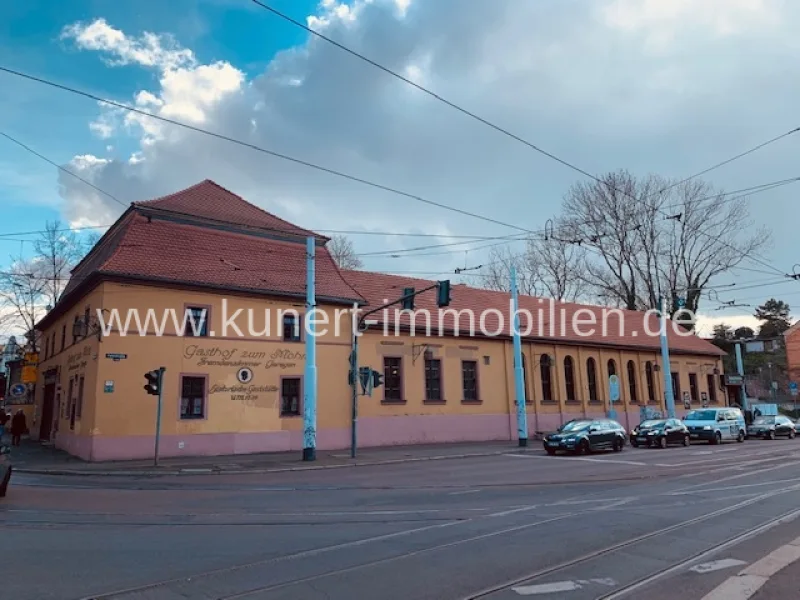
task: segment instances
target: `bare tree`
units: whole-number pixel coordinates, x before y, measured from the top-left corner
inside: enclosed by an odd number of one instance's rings
[[[57,221],[48,223],[34,244],[34,254],[28,257],[20,255],[11,258],[11,266],[0,274],[0,325],[5,333],[13,331],[28,336],[28,341],[35,351],[36,339],[33,337],[36,323],[57,303],[68,282],[71,269],[86,253],[96,241],[97,236],[90,236],[87,240],[83,240]]]
[[[35,351],[35,338],[33,334],[35,325],[46,312],[46,307],[41,303],[47,292],[48,283],[42,272],[40,264],[35,260],[26,260],[19,258],[12,262],[11,266],[0,275],[0,312],[4,331],[9,332],[16,331],[27,336]]]
[[[481,270],[480,274],[474,276],[476,284],[487,289],[510,292],[510,275],[512,266],[516,268],[517,274],[517,284],[519,293],[527,295],[540,296],[543,289],[539,286],[540,280],[538,269],[538,264],[528,262],[527,252],[515,253],[507,246],[496,247],[490,249],[488,261]]]
[[[37,264],[37,272],[45,278],[45,287],[43,291],[45,304],[54,307],[68,283],[71,268],[87,253],[86,242],[82,241],[75,232],[66,228],[58,221],[46,223],[45,229],[34,243],[36,254],[34,260]]]
[[[582,277],[602,301],[629,309],[639,310],[657,307],[661,296],[667,296],[673,313],[679,309],[679,298],[684,298],[686,310],[697,311],[703,290],[713,278],[733,268],[769,242],[768,232],[761,230],[749,235],[743,235],[750,225],[745,200],[741,198],[730,198],[699,179],[677,184],[653,175],[638,180],[625,170],[605,175],[600,181],[578,183],[572,187],[563,203],[564,219],[573,239],[579,239],[590,252]]]
[[[587,287],[580,275],[585,259],[585,251],[577,243],[554,236],[547,239],[539,238],[528,238],[526,249],[523,253],[513,253],[508,247],[492,248],[489,260],[481,275],[477,276],[479,284],[489,289],[508,291],[510,287],[510,272],[512,266],[516,267],[518,290],[524,295],[545,296],[562,301],[575,301],[582,297]]]
[[[337,234],[333,236],[326,246],[335,263],[342,269],[351,270],[359,269],[363,267],[363,263],[356,253],[352,241],[345,236]]]

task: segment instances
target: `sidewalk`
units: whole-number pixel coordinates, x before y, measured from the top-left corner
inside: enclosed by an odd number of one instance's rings
[[[771,600],[795,598],[800,597],[800,552],[800,537],[787,544],[782,546],[741,571],[735,576],[729,578],[721,585],[705,596],[702,600]]]
[[[359,449],[356,459],[351,459],[349,449],[330,451],[317,451],[316,462],[303,462],[301,452],[236,455],[205,457],[181,457],[160,459],[158,468],[152,460],[118,461],[95,463],[85,462],[62,451],[42,445],[37,442],[23,440],[23,445],[12,449],[10,460],[16,473],[83,476],[146,476],[220,474],[253,474],[326,469],[499,455],[509,452],[517,452],[527,450],[518,447],[516,442],[507,441],[384,447]],[[529,449],[540,451],[541,447],[538,441],[529,439]]]

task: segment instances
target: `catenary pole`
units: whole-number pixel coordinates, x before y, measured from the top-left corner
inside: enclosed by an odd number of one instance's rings
[[[524,381],[524,373],[522,363],[522,350],[521,346],[517,282],[516,269],[512,265],[511,270],[511,288],[513,319],[513,339],[514,361],[515,390],[517,413],[518,437],[519,447],[527,447],[528,435],[526,407],[526,401]]]
[[[304,383],[304,403],[303,407],[304,421],[304,438],[303,461],[316,461],[317,385],[316,346],[316,331],[315,326],[316,312],[315,289],[315,269],[316,239],[312,236],[307,238],[307,255],[306,316],[304,320],[306,339],[306,357]]]
[[[662,359],[662,367],[664,382],[666,408],[669,418],[675,418],[675,403],[674,392],[672,384],[672,375],[670,361],[667,333],[667,327],[668,317],[666,309],[666,300],[663,296],[661,299],[660,316],[661,321],[660,336]]]

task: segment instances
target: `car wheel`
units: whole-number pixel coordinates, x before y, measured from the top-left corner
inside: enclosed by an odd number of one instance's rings
[[[720,445],[722,442],[722,437],[720,432],[716,432],[714,439],[712,443],[716,445]]]
[[[770,431],[767,436],[767,439],[772,440],[776,439],[775,438],[775,433],[774,431]]]
[[[662,436],[659,440],[659,447],[662,449],[666,449],[668,445],[668,442],[666,436]]]
[[[683,439],[683,446],[687,447],[690,446],[690,437],[689,435],[685,435]]]
[[[555,455],[555,450],[551,448],[546,448],[546,450],[547,454],[551,456]]]
[[[743,443],[745,440],[745,434],[744,432],[740,430],[738,435],[737,438],[737,442],[739,443]]]
[[[590,452],[590,448],[589,444],[587,440],[582,440],[577,447],[577,453],[580,454],[589,454]]]
[[[614,452],[621,452],[623,448],[624,444],[622,440],[618,439],[617,438],[614,442],[612,447]]]
[[[796,434],[796,433],[792,428],[789,433],[789,438],[791,439],[795,438]]]
[[[634,440],[631,441],[631,446],[634,447],[638,447],[638,442]]]

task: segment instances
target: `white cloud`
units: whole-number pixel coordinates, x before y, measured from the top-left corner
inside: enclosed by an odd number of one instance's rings
[[[800,18],[800,6],[776,0],[676,0],[670,3],[650,0],[599,0],[595,3],[495,1],[475,3],[466,12],[461,1],[325,0],[307,22],[348,47],[420,82],[439,94],[594,173],[623,167],[640,174],[657,171],[666,176],[687,175],[796,126],[796,103],[800,82],[786,76],[800,59],[800,48],[791,24]],[[166,35],[120,31],[102,20],[68,27],[68,38],[116,64],[136,64],[157,74],[157,84],[130,92],[132,105],[464,209],[534,230],[557,211],[562,194],[580,176],[313,36],[304,45],[277,53],[264,72],[248,79],[238,65],[201,58]],[[367,225],[376,229],[449,234],[506,235],[515,231],[465,217],[142,117],[104,108],[99,122],[116,127],[111,137],[125,133],[136,136],[139,146],[134,156],[92,165],[92,181],[126,201],[157,197],[209,177],[275,212],[311,228],[353,230]],[[730,190],[796,175],[792,138],[709,175],[711,181]],[[790,187],[756,197],[771,209],[753,211],[757,222],[772,225],[776,240],[793,239],[791,220],[783,217],[795,207]],[[72,217],[120,214],[121,207],[62,177],[62,195]],[[406,262],[372,259],[365,261],[368,268],[448,269],[463,265],[464,252],[453,252],[452,258],[438,256]],[[353,236],[357,250],[367,251],[447,242]],[[784,269],[793,247],[776,243],[769,260]]]

